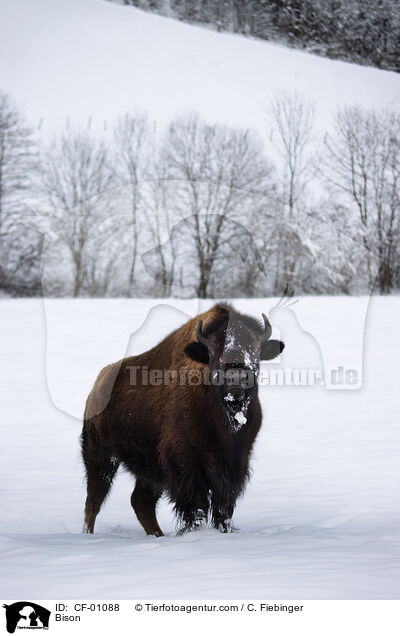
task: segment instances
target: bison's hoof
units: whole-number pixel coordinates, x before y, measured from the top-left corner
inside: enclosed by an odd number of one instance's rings
[[[228,521],[229,522],[224,522],[219,524],[217,527],[218,530],[223,533],[234,533],[238,532],[238,528],[235,527],[232,522]]]

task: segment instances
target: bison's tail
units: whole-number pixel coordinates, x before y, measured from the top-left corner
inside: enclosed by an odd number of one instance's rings
[[[83,425],[81,434],[80,439],[82,453],[84,453],[87,448],[88,444],[89,434],[89,421],[87,420],[86,413],[86,408],[85,411],[83,419]]]

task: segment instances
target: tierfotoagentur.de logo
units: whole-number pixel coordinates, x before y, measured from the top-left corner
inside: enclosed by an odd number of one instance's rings
[[[16,629],[48,629],[49,621],[51,612],[47,609],[35,603],[28,601],[20,601],[9,605],[5,604],[2,606],[5,608],[6,620],[6,626],[8,633],[14,633]]]

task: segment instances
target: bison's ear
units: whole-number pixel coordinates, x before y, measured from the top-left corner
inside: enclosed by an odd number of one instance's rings
[[[261,344],[260,360],[264,360],[265,361],[270,360],[274,358],[280,354],[283,350],[285,346],[284,343],[278,340],[267,340]]]
[[[184,352],[187,357],[194,361],[206,364],[210,363],[209,362],[209,353],[207,348],[205,345],[198,342],[192,342],[184,348]]]

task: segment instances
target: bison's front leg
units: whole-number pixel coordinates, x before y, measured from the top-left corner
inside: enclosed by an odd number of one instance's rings
[[[233,532],[237,530],[233,525],[232,521],[232,517],[234,509],[234,504],[230,503],[223,505],[219,504],[218,508],[213,502],[212,505],[212,525],[217,529],[224,533]]]
[[[211,494],[211,522],[214,527],[224,533],[233,532],[237,529],[233,526],[232,519],[237,500],[241,491],[240,483],[236,482],[230,478],[224,478],[223,472],[219,477],[219,479],[215,478],[213,480]]]
[[[237,532],[238,530],[233,524],[232,520],[229,518],[222,518],[213,520],[213,526],[221,532],[224,533],[228,533]]]
[[[169,461],[167,465],[168,488],[170,500],[174,503],[174,509],[177,516],[180,527],[178,531],[179,534],[196,529],[203,525],[207,522],[209,507],[209,485],[206,480],[204,472],[201,466],[190,464],[182,464],[178,465],[177,462]]]
[[[197,493],[195,496],[180,495],[176,498],[174,507],[178,520],[179,526],[178,533],[179,535],[189,531],[198,529],[207,523],[209,503],[208,498]]]

